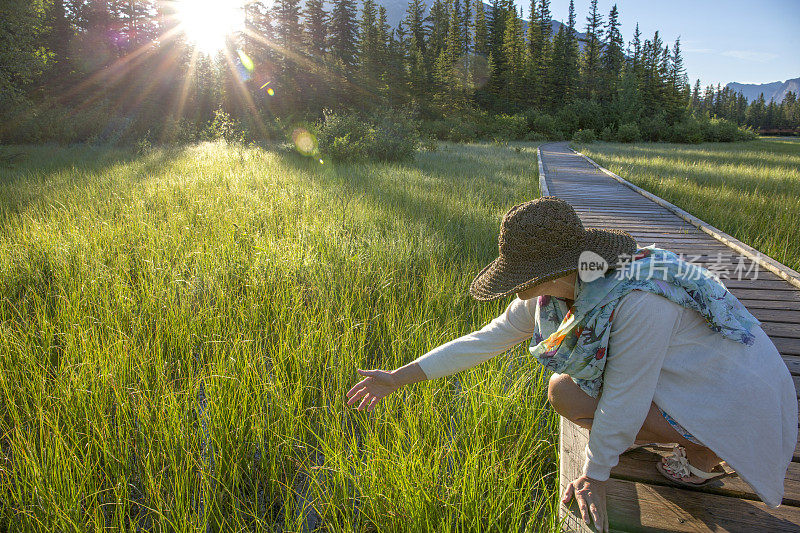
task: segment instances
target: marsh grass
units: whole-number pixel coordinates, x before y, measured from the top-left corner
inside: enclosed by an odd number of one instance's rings
[[[82,147],[13,147],[26,155],[0,172],[0,531],[97,531],[108,527],[141,531],[298,531],[553,530],[557,517],[557,420],[542,389],[547,376],[518,346],[509,357],[522,359],[512,372],[504,355],[457,376],[413,385],[394,394],[371,414],[345,406],[345,393],[358,379],[356,367],[394,369],[441,343],[478,328],[500,313],[508,302],[476,303],[466,293],[471,277],[495,256],[500,217],[513,204],[538,196],[535,145],[442,145],[438,151],[418,153],[414,163],[330,166],[281,151],[208,143],[185,148],[147,150],[144,154]]]
[[[800,220],[800,139],[778,138],[761,138],[754,141],[738,143],[706,143],[691,146],[664,143],[642,144],[597,143],[575,147],[599,164],[631,182],[661,197],[793,269],[800,271],[800,232],[797,225]]]

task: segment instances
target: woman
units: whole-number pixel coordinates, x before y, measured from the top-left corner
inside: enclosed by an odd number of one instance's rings
[[[513,207],[503,218],[499,239],[499,256],[475,277],[469,291],[478,300],[490,300],[516,293],[506,311],[483,328],[438,347],[395,371],[358,370],[365,378],[348,391],[348,404],[371,410],[382,399],[405,384],[450,375],[478,364],[532,337],[530,352],[554,373],[549,381],[548,398],[556,412],[590,431],[582,475],[567,485],[562,501],[567,504],[574,496],[585,522],[592,520],[600,531],[608,530],[604,486],[621,453],[632,445],[650,442],[678,444],[655,468],[674,484],[696,486],[724,474],[719,464],[725,460],[771,508],[780,504],[783,496],[783,480],[797,441],[797,400],[793,381],[777,349],[755,319],[725,287],[705,269],[680,260],[674,253],[652,246],[641,249],[625,231],[585,228],[570,205],[554,197],[545,197]],[[578,269],[588,256],[612,267],[585,282]]]

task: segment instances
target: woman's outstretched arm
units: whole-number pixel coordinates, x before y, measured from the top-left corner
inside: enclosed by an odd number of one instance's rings
[[[427,378],[417,362],[412,362],[390,372],[379,370],[356,370],[365,378],[349,390],[347,394],[348,399],[347,404],[351,405],[361,399],[357,409],[361,410],[365,408],[371,411],[378,402],[402,386],[426,380]]]
[[[420,381],[451,375],[476,365],[506,351],[533,335],[536,299],[522,300],[515,298],[504,312],[481,329],[468,334],[439,346],[407,364],[390,372],[381,370],[357,370],[365,378],[347,392],[348,405],[352,405],[361,398],[358,410],[367,409],[371,411],[378,402],[402,386]]]

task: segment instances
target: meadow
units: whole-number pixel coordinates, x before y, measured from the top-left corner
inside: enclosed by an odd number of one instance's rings
[[[418,153],[414,162],[336,165],[287,151],[204,142],[193,146],[138,151],[86,146],[25,146],[0,148],[0,152],[23,154],[0,167],[0,531],[96,531],[108,528],[142,531],[551,531],[557,523],[557,417],[546,402],[546,372],[528,358],[524,345],[462,374],[405,387],[369,413],[346,406],[345,392],[360,379],[355,368],[397,368],[443,342],[478,328],[500,313],[509,302],[476,303],[466,292],[472,277],[496,255],[500,217],[512,205],[539,196],[535,144],[442,144],[437,151]]]
[[[800,271],[800,241],[796,224],[800,218],[800,138],[762,138],[757,140],[737,143],[705,143],[697,145],[658,143],[625,144],[615,143],[596,143],[573,146],[612,172],[666,200],[795,270]]]

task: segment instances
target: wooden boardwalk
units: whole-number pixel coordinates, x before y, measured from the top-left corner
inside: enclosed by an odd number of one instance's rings
[[[565,142],[544,144],[540,148],[540,186],[543,195],[557,196],[573,206],[586,226],[622,229],[630,233],[642,247],[652,244],[684,255],[685,259],[713,268],[731,292],[763,323],[763,327],[783,356],[800,391],[800,289],[687,221],[671,210],[650,199],[596,167],[591,161],[570,149]],[[769,509],[735,473],[712,481],[703,487],[682,489],[673,486],[656,471],[655,462],[668,450],[648,447],[626,452],[612,471],[608,489],[608,510],[613,531],[785,531],[800,532],[800,446],[796,450],[787,474],[783,504],[775,509]],[[579,476],[589,432],[562,418],[560,441],[560,487]],[[566,515],[566,531],[588,531],[574,505],[569,509],[562,508],[562,516]],[[750,273],[737,280],[738,268]],[[790,275],[796,273],[783,266]],[[751,279],[757,267],[756,279]]]

